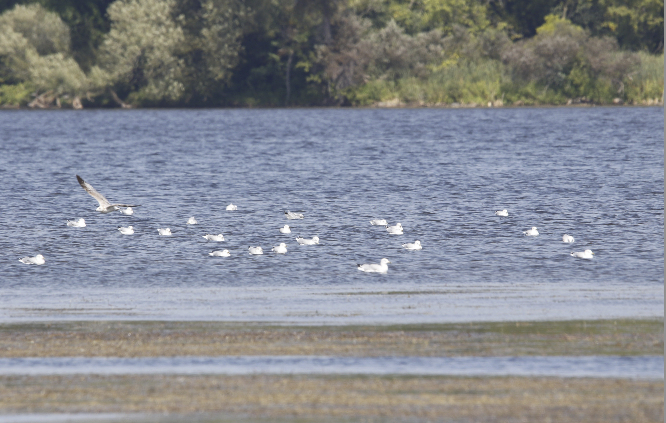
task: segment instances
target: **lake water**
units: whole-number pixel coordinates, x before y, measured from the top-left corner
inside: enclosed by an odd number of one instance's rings
[[[663,316],[664,132],[663,108],[597,108],[372,110],[253,110],[3,111],[0,115],[0,198],[4,207],[0,217],[0,321],[52,319],[131,318],[309,321],[313,320],[432,321],[538,319]],[[77,173],[113,202],[141,203],[133,216],[96,213],[97,203],[76,182]],[[388,275],[364,274],[356,269],[356,263],[377,263],[384,256],[391,260]],[[389,235],[383,227],[369,226],[374,217],[404,226],[404,235]],[[47,260],[44,266],[22,265],[17,258],[42,253]],[[320,237],[320,246],[297,246],[295,236]],[[574,259],[568,253],[590,249],[596,253],[594,260]],[[422,251],[405,251],[401,244],[419,239],[424,246]],[[86,218],[87,228],[67,228],[66,219]],[[207,233],[223,233],[227,241],[215,244],[202,238]],[[269,249],[283,241],[289,246],[287,255],[274,255]],[[285,220],[284,210],[304,212],[304,220]],[[118,226],[134,225],[136,233],[127,237],[116,231]],[[229,248],[232,257],[209,257],[209,251]],[[264,256],[250,256],[247,247],[262,245]],[[523,237],[522,231],[538,226],[539,237]],[[171,227],[173,237],[158,236],[157,228]],[[293,227],[291,236],[277,232],[285,223]],[[564,232],[575,236],[575,244],[562,243]],[[494,211],[507,208],[509,218],[495,217]],[[229,202],[238,205],[238,211],[224,211]],[[193,215],[200,225],[184,224]]]
[[[114,375],[128,374],[139,375],[162,374],[203,375],[219,374],[224,375],[272,374],[377,375],[482,376],[531,376],[620,378],[643,379],[664,379],[664,359],[659,356],[622,357],[612,356],[561,357],[557,356],[491,357],[340,357],[318,356],[246,356],[200,357],[185,356],[181,357],[124,358],[53,357],[47,358],[0,358],[0,375],[29,375],[33,376],[85,374]]]

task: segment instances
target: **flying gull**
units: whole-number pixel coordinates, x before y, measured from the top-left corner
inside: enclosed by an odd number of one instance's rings
[[[79,183],[85,191],[89,193],[99,204],[99,207],[95,210],[105,214],[118,210],[122,207],[137,207],[140,205],[116,204],[111,204],[106,198],[93,188],[90,184],[86,182],[78,175],[76,175],[77,179]]]

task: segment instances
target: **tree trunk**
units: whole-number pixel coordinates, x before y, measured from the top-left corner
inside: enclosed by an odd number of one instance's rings
[[[76,110],[80,110],[84,108],[83,107],[80,98],[77,96],[76,98],[75,96],[72,102],[72,108]]]
[[[124,103],[117,95],[114,90],[110,89],[110,93],[114,101],[122,107],[120,108],[131,108],[131,105]]]

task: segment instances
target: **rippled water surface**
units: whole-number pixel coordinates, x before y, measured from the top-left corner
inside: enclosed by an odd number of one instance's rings
[[[607,309],[612,316],[613,301],[641,313],[663,316],[664,121],[662,108],[399,110],[159,110],[56,112],[7,111],[0,113],[0,197],[4,206],[0,218],[0,293],[12,300],[1,305],[3,319],[9,318],[8,308],[36,307],[68,292],[103,293],[112,301],[116,292],[150,300],[155,290],[179,288],[168,299],[178,302],[178,291],[207,288],[317,289],[346,287],[373,290],[446,286],[524,286],[525,292],[549,284],[562,284],[573,298],[588,289],[614,291]],[[78,184],[74,175],[79,174],[113,202],[141,203],[134,216],[95,213],[97,203]],[[378,262],[384,256],[391,260],[388,275],[371,275],[358,272],[356,263]],[[404,225],[404,236],[388,235],[385,229],[368,224],[375,217]],[[40,253],[47,258],[44,267],[19,264],[18,257]],[[297,246],[294,236],[320,237],[320,246]],[[589,248],[597,254],[593,260],[576,260],[568,253]],[[404,251],[400,244],[418,239],[425,247],[420,251]],[[201,238],[207,233],[223,233],[228,240],[217,244]],[[306,219],[286,221],[283,211],[303,211]],[[65,220],[83,217],[87,228],[68,228]],[[270,248],[285,241],[289,250],[285,256],[272,254]],[[116,230],[119,225],[134,225],[136,234],[124,237]],[[211,250],[229,248],[230,258],[208,257]],[[261,245],[266,255],[249,256],[247,247]],[[524,237],[521,232],[537,225],[540,237]],[[157,228],[171,227],[173,237],[158,236]],[[290,223],[293,235],[281,235],[277,228]],[[574,245],[561,242],[564,232],[576,237]],[[495,217],[494,210],[509,209],[509,218]],[[633,291],[647,293],[639,298],[624,298]],[[238,204],[238,211],[224,211],[228,203]],[[193,215],[200,225],[184,224]]]
[[[362,357],[296,356],[269,356],[197,357],[186,356],[180,357],[130,358],[100,358],[68,357],[0,359],[0,375],[131,374],[230,374],[234,375],[257,374],[352,374],[379,375],[447,375],[484,376],[537,376],[663,379],[664,367],[663,357],[655,356],[626,357],[608,356],[565,357],[557,356],[497,357]]]

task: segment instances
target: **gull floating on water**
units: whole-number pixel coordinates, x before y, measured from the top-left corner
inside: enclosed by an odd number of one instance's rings
[[[194,217],[190,217],[187,221],[186,223],[190,225],[194,225],[199,223],[197,221]]]
[[[318,236],[315,236],[311,239],[306,239],[302,237],[298,236],[300,237],[295,238],[299,245],[312,245],[319,244],[319,240]]]
[[[285,243],[281,243],[277,246],[272,247],[272,251],[278,254],[286,254],[287,252],[287,247]]]
[[[218,251],[214,251],[208,254],[211,256],[222,257],[229,257],[230,255],[229,251],[225,249],[226,250]]]
[[[214,235],[206,234],[206,235],[202,237],[210,241],[213,241],[220,242],[225,240],[223,234]]]
[[[571,256],[578,258],[588,259],[592,259],[594,255],[594,253],[590,250],[588,249],[582,252],[573,252],[572,251]]]
[[[123,214],[124,215],[133,215],[134,213],[132,207],[128,207],[123,209],[119,209],[119,212]]]
[[[504,217],[508,217],[508,212],[505,208],[504,210],[496,211],[495,212],[496,215],[499,216]]]
[[[279,231],[284,234],[290,234],[291,232],[290,227],[288,225],[284,225],[284,227],[280,228]]]
[[[288,217],[286,218],[291,220],[298,219],[303,219],[304,217],[304,215],[300,213],[294,213],[287,210],[286,212],[285,210],[285,216]]]
[[[249,252],[249,254],[254,255],[263,255],[263,251],[261,247],[260,246],[254,247],[252,247],[252,246],[248,248]]]
[[[30,264],[41,265],[45,264],[45,260],[43,256],[44,255],[39,254],[33,257],[24,257],[19,259],[19,261],[25,264]]]
[[[386,228],[390,235],[391,234],[403,234],[403,228],[400,222],[395,224],[397,225],[393,226],[386,225]]]
[[[133,226],[123,227],[119,226],[118,229],[122,235],[129,235],[134,234],[134,231]]]
[[[376,219],[370,221],[371,225],[376,226],[387,226],[388,224],[386,220],[384,219]]]
[[[574,241],[574,237],[570,235],[564,234],[563,237],[563,242],[566,243],[573,243]]]
[[[538,230],[537,232],[537,227],[533,227],[529,230],[522,233],[526,236],[538,236],[539,234]]]
[[[405,249],[412,250],[421,250],[422,248],[421,242],[418,240],[417,239],[414,243],[410,243],[402,244],[402,245]]]
[[[93,188],[90,184],[86,182],[78,175],[76,175],[78,181],[82,188],[92,196],[99,204],[99,207],[95,210],[105,214],[118,210],[122,207],[138,207],[139,205],[116,204],[112,204],[102,195]]]
[[[380,264],[357,264],[359,270],[364,272],[371,273],[387,273],[388,269],[388,264],[391,263],[388,259],[384,258],[380,260]]]
[[[81,218],[73,221],[67,220],[67,226],[70,227],[86,227],[85,219]]]
[[[171,236],[172,234],[170,230],[170,228],[166,228],[162,229],[163,228],[158,228],[158,234],[160,235],[167,236]]]
[[[229,211],[234,211],[238,209],[238,207],[236,205],[230,204],[227,207],[226,205],[226,210]]]

